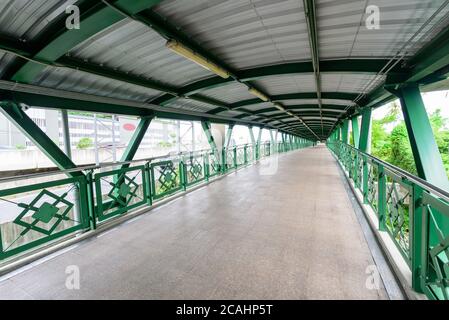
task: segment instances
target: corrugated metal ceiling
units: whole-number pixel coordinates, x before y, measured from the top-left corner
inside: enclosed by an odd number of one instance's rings
[[[154,10],[170,21],[176,21],[176,25],[180,27],[203,47],[209,50],[221,60],[238,69],[293,60],[310,60],[310,52],[308,44],[307,29],[302,7],[302,1],[294,0],[231,1],[209,0],[201,0],[191,1],[175,0],[163,2]]]
[[[168,21],[191,40],[202,47],[234,71],[288,62],[311,61],[311,54],[307,27],[302,0],[165,0],[151,10]],[[428,26],[412,41],[407,40],[435,13],[444,0],[315,0],[316,6],[320,59],[336,59],[353,57],[391,57],[407,43],[406,57],[413,55],[449,23],[449,6],[442,10]],[[151,28],[126,18],[78,45],[68,52],[70,56],[79,60],[144,79],[152,80],[178,88],[209,77],[214,77],[213,73],[165,48],[165,39]],[[14,38],[28,44],[50,31],[54,33],[49,27],[63,15],[67,5],[78,2],[74,0],[1,0],[0,5],[0,35]],[[62,68],[46,67],[32,83],[43,86],[99,95],[147,102],[165,93],[160,91],[79,71]],[[313,72],[295,75],[271,76],[252,81],[248,85],[254,85],[268,95],[274,95],[317,91]],[[373,79],[373,74],[321,72],[321,92],[361,93]],[[255,98],[243,83],[231,82],[225,85],[203,90],[199,94],[226,104]],[[178,99],[168,103],[170,107],[199,112],[206,112],[214,109],[218,106],[189,99]],[[377,5],[381,11],[380,30],[368,30],[365,26],[365,5]],[[0,77],[4,74],[17,58],[0,51]],[[317,99],[282,100],[283,105],[319,104]],[[270,102],[243,107],[249,110],[254,111],[274,107]],[[323,99],[321,104],[355,105],[347,101]],[[226,114],[241,114],[227,111]]]

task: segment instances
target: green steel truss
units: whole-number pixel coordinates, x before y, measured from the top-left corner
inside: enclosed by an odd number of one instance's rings
[[[61,170],[77,168],[76,166],[68,156],[36,125],[23,110],[21,106],[13,102],[9,101],[10,102],[4,102],[0,104],[0,110],[6,117],[10,121],[47,156]],[[68,176],[78,176],[83,174],[80,172],[69,172]]]

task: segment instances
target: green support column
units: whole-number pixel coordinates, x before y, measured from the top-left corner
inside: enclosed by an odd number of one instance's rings
[[[354,146],[355,148],[359,148],[359,136],[360,138],[359,128],[358,117],[356,116],[351,119],[352,129],[352,134]]]
[[[401,88],[394,92],[400,99],[404,118],[418,174],[422,178],[434,185],[444,190],[449,191],[449,183],[438,147],[436,143],[419,88],[417,84],[412,84]],[[420,205],[415,203],[414,206],[411,228],[415,234],[411,236],[412,270],[413,286],[418,291],[422,289],[419,283],[422,279],[419,278],[422,263],[425,263],[426,259],[420,259],[419,252],[423,252],[423,243],[420,232],[423,227],[422,213]],[[435,220],[439,230],[432,229],[429,233],[428,238],[432,243],[440,243],[440,232],[446,235],[449,231],[449,221],[442,215],[436,215]]]
[[[29,138],[56,166],[62,170],[76,168],[76,165],[72,161],[26,114],[19,105],[14,102],[8,101],[2,101],[0,109],[9,121],[10,121],[19,128],[21,132]],[[72,177],[84,176],[83,172],[76,171],[67,174]]]
[[[259,127],[258,137],[256,143],[256,159],[258,160],[260,157],[260,151],[261,139],[262,131],[262,127]]]
[[[371,108],[370,108],[363,110],[362,115],[361,130],[360,132],[359,143],[358,147],[361,151],[369,153],[370,149],[370,144],[371,122]]]
[[[212,150],[214,150],[218,151],[218,149],[214,139],[211,132],[211,126],[210,122],[206,121],[201,121],[201,124],[204,132],[206,136],[210,146]]]
[[[274,137],[273,134],[272,130],[270,129],[269,131],[270,135],[271,151],[270,149],[271,153],[276,153],[277,151],[276,152],[276,147],[277,145]]]
[[[449,191],[449,183],[440,153],[434,137],[430,123],[421,95],[418,85],[415,84],[402,87],[397,93],[400,99],[405,122],[415,162],[418,174],[422,178],[436,186],[444,190]]]
[[[140,145],[141,141],[142,141],[149,126],[154,116],[145,116],[147,117],[142,117],[131,139],[128,144],[128,145],[121,158],[120,162],[132,161]],[[129,164],[124,164],[121,168],[125,168],[129,167]]]
[[[254,146],[256,144],[253,131],[252,128],[252,126],[248,126],[249,133],[251,141],[251,142]]]
[[[257,142],[258,141],[259,144],[261,142],[262,130],[264,128],[260,127],[259,130]]]
[[[249,133],[252,146],[253,153],[252,154],[253,159],[250,160],[252,161],[254,160],[256,156],[256,152],[257,148],[256,143],[254,136],[253,129],[252,131],[252,126],[248,126]]]
[[[65,154],[71,159],[72,159],[71,152],[70,131],[69,133],[68,111],[64,109],[63,109],[62,111],[61,109],[62,129],[63,133],[64,149]]]
[[[343,123],[341,127],[341,139],[344,143],[348,144],[349,124],[349,122],[346,118]]]
[[[226,134],[225,147],[228,148],[231,140],[233,128],[234,126],[234,124],[229,124],[228,129]]]

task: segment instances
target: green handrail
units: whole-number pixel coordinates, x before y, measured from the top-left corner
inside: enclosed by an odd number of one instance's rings
[[[379,220],[378,229],[387,233],[393,241],[410,269],[412,276],[412,287],[416,292],[423,293],[430,299],[449,299],[449,232],[440,227],[441,222],[447,222],[449,218],[449,192],[432,185],[426,181],[390,164],[340,141],[327,142],[328,147],[333,153],[356,189],[360,190],[363,196],[363,202],[371,207],[377,215]]]
[[[97,225],[126,214],[138,208],[148,207],[164,198],[186,190],[217,177],[254,163],[260,158],[272,155],[272,145],[268,142],[253,145],[249,144],[224,148],[222,155],[216,150],[203,150],[122,162],[112,162],[38,174],[25,175],[0,179],[0,201],[4,206],[0,218],[0,261],[28,253],[32,250],[40,250],[43,245],[48,246],[78,233],[96,229]],[[313,144],[288,144],[289,149],[301,149]],[[277,145],[279,152],[287,150],[287,143],[281,143]],[[70,172],[78,172],[83,174],[68,178],[65,175]]]

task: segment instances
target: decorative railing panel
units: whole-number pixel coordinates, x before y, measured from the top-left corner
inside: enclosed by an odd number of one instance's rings
[[[98,223],[105,223],[109,220],[128,213],[136,209],[151,205],[154,202],[207,181],[216,176],[222,175],[254,162],[256,153],[261,157],[270,155],[270,143],[263,143],[258,146],[254,145],[244,145],[227,148],[222,151],[210,150],[124,162],[108,163],[97,166],[90,166],[40,175],[31,175],[20,177],[25,185],[19,187],[15,178],[0,179],[0,203],[3,209],[0,215],[0,260],[15,256],[36,247],[50,244],[55,240],[81,232],[95,229]],[[277,147],[281,150],[287,150],[286,144],[280,143]],[[310,143],[300,147],[313,145]],[[26,179],[32,179],[30,184]]]
[[[362,191],[364,203],[370,206],[377,215],[379,222],[378,229],[382,232],[386,232],[395,244],[398,250],[410,268],[412,276],[412,286],[416,291],[424,293],[431,299],[449,299],[449,192],[442,190],[415,176],[339,141],[328,142],[328,147],[334,153],[354,187]]]
[[[95,173],[96,208],[97,220],[102,221],[116,215],[124,213],[139,206],[146,204],[148,196],[147,187],[145,183],[146,176],[145,167],[142,165],[103,172]]]
[[[0,202],[2,206],[2,211],[0,215],[0,258],[2,259],[54,240],[87,227],[88,221],[86,178],[80,175],[80,177],[66,178],[60,180],[28,185],[0,190]]]
[[[183,171],[183,167],[181,162],[177,159],[178,160],[169,160],[153,163],[151,164],[152,190],[152,195],[153,199],[161,198],[174,193],[182,189],[183,177],[182,178]]]

